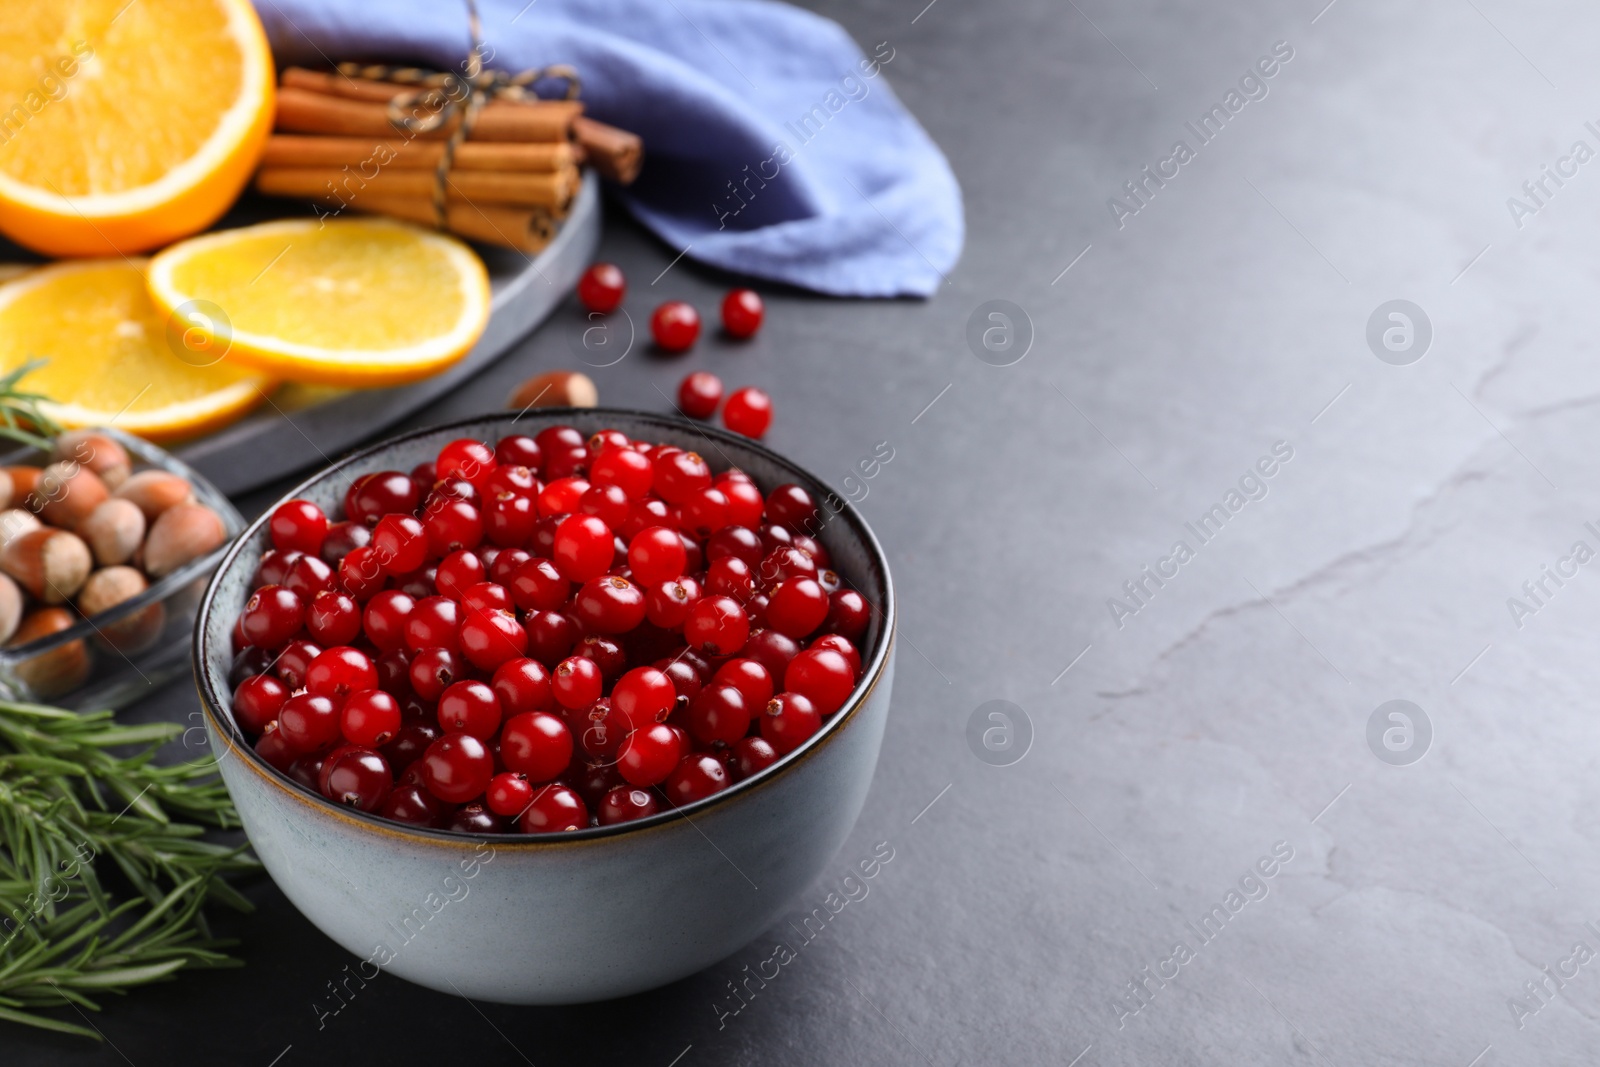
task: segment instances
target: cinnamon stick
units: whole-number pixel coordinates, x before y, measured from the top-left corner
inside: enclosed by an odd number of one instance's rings
[[[431,170],[436,167],[445,149],[443,143],[408,141],[399,136],[384,139],[286,134],[269,135],[260,164],[265,167],[350,168],[366,175],[385,168],[404,170]],[[468,142],[458,146],[452,161],[452,171],[514,171],[526,173],[553,173],[576,165],[582,153],[578,146],[567,142],[526,143]]]
[[[437,129],[413,135],[398,129],[389,121],[387,103],[350,99],[340,95],[286,85],[277,92],[276,129],[289,132],[369,137],[404,137],[422,140],[443,140],[460,122],[459,111]],[[523,103],[492,99],[481,108],[469,133],[468,140],[511,142],[547,142],[571,140],[573,120],[583,112],[579,101],[543,101]],[[420,119],[434,113],[425,104],[412,107],[409,113]]]
[[[512,248],[531,254],[542,251],[554,237],[557,224],[550,212],[542,209],[460,203],[446,205],[446,228],[452,233],[469,240]],[[349,207],[354,210],[392,217],[432,227],[436,221],[432,201],[426,198],[387,196],[368,196],[350,202]]]
[[[641,138],[637,135],[584,116],[578,116],[573,123],[575,136],[587,159],[603,177],[624,185],[632,183],[637,177],[643,161],[643,147]]]
[[[413,197],[428,201],[432,195],[436,176],[430,171],[381,169],[371,178],[354,171],[324,167],[264,167],[256,174],[256,188],[264,195],[311,198],[352,203],[367,195]],[[452,171],[446,186],[446,201],[544,208],[564,216],[579,185],[578,169],[572,167],[546,174],[497,171]]]

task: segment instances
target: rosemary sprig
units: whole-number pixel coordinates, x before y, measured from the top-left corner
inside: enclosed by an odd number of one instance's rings
[[[67,1006],[99,1010],[93,996],[167,979],[182,968],[238,965],[224,950],[234,942],[212,938],[201,908],[211,901],[249,912],[251,904],[220,876],[258,868],[242,850],[202,840],[207,827],[237,827],[236,813],[210,758],[158,766],[153,759],[160,746],[183,730],[178,724],[121,725],[107,712],[83,714],[45,706],[0,702],[0,1019],[99,1039],[96,1030],[39,1013],[39,1009]],[[114,752],[138,745],[131,756]]]
[[[53,438],[63,432],[63,427],[44,411],[40,404],[52,399],[42,394],[25,391],[18,387],[21,379],[47,362],[43,359],[32,359],[0,377],[0,437],[9,438],[43,451],[50,451]]]

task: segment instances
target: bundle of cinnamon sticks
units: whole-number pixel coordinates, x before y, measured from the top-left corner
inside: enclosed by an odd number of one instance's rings
[[[461,120],[459,110],[437,129],[416,133],[397,128],[390,120],[389,101],[418,92],[415,86],[289,67],[281,75],[274,132],[269,138],[254,185],[262,194],[315,200],[336,209],[382,214],[432,226],[438,223],[434,195],[445,142]],[[642,162],[642,143],[636,135],[585,117],[579,101],[490,99],[478,112],[465,140],[456,147],[445,182],[445,227],[463,238],[537,253],[552,239],[578,188],[581,165],[592,165],[602,176],[625,185],[635,180]]]

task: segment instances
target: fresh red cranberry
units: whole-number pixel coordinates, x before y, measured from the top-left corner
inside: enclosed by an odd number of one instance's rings
[[[569,515],[576,512],[591,484],[588,480],[579,476],[573,475],[556,478],[549,482],[537,497],[538,509],[541,516],[547,518],[560,515]]]
[[[433,485],[424,507],[425,512],[439,506],[446,501],[455,501],[481,507],[482,495],[473,483],[461,477],[438,479]]]
[[[386,574],[394,575],[407,574],[420,568],[426,560],[428,546],[426,534],[421,523],[410,514],[389,514],[380,519],[373,530],[372,544]]]
[[[520,547],[508,547],[500,550],[495,556],[492,564],[488,566],[487,579],[509,590],[514,576],[522,566],[534,559],[531,553]]]
[[[383,517],[392,514],[412,514],[421,501],[421,490],[410,476],[398,471],[382,471],[363,476],[353,483],[345,501],[346,516],[371,528]]]
[[[697,695],[703,686],[704,680],[697,670],[681,655],[660,661],[654,665],[673,682],[677,698],[674,707],[687,707],[689,702]]]
[[[477,737],[465,732],[447,734],[429,746],[420,761],[423,780],[429,791],[438,799],[448,803],[463,804],[482,795],[494,773],[494,761],[487,746]]]
[[[581,712],[573,712],[571,718],[579,746],[592,758],[613,759],[622,743],[630,732],[630,724],[613,709],[608,698],[599,698]]]
[[[293,565],[303,554],[294,550],[282,551],[270,548],[261,558],[250,582],[252,591],[270,585],[283,585],[286,580]]]
[[[613,530],[621,527],[631,513],[631,505],[625,491],[620,486],[591,484],[579,500],[578,513],[595,516]]]
[[[451,598],[456,600],[468,611],[510,610],[512,603],[508,592],[503,586],[493,582],[483,581],[470,586]]]
[[[501,758],[509,770],[524,774],[533,782],[544,782],[554,779],[568,767],[574,751],[574,743],[567,725],[556,716],[540,711],[522,712],[507,719],[501,731]]]
[[[383,748],[383,752],[392,767],[398,771],[404,771],[421,758],[431,744],[444,735],[437,722],[418,721],[404,722],[391,740]]]
[[[676,353],[686,351],[697,341],[700,330],[700,318],[694,306],[682,301],[667,301],[657,307],[651,317],[652,336],[659,347],[667,352]]]
[[[723,420],[728,429],[754,439],[763,437],[770,425],[772,417],[772,402],[770,396],[763,390],[753,387],[744,387],[734,391],[729,397],[723,409]]]
[[[756,660],[764,666],[775,681],[783,678],[789,663],[801,649],[797,642],[775,630],[763,628],[752,632],[742,654]]]
[[[774,693],[774,683],[771,673],[758,661],[752,658],[735,658],[724,662],[716,671],[712,679],[713,685],[729,685],[739,690],[748,708],[755,709],[762,708]]]
[[[717,376],[705,371],[695,371],[687,375],[680,384],[678,391],[678,407],[685,415],[698,419],[709,419],[713,414],[723,398],[723,383]]]
[[[458,653],[442,647],[429,647],[418,651],[411,661],[409,667],[409,681],[416,694],[429,703],[437,702],[446,689],[463,676],[464,665]]]
[[[755,574],[750,565],[737,556],[725,556],[713,561],[706,571],[705,585],[707,594],[730,597],[744,604],[757,592]]]
[[[498,465],[494,452],[488,445],[481,441],[467,438],[451,441],[441,449],[435,461],[435,473],[438,480],[458,477],[469,481],[481,492]]]
[[[227,682],[235,688],[247,678],[270,672],[274,659],[272,653],[267,650],[253,646],[244,646],[237,651],[230,665]]]
[[[503,716],[508,718],[516,714],[548,709],[553,701],[549,671],[537,660],[520,657],[503,662],[494,672],[491,685],[500,701]]]
[[[485,482],[484,496],[491,499],[503,493],[529,498],[535,498],[541,487],[538,479],[533,470],[523,464],[500,464]]]
[[[276,720],[281,708],[290,695],[290,689],[270,674],[258,674],[243,680],[233,692],[233,709],[235,720],[248,735],[255,736],[262,734],[270,723]]]
[[[312,641],[297,639],[287,643],[273,661],[273,670],[277,677],[293,691],[304,687],[306,683],[307,670],[316,657],[324,650]]]
[[[447,555],[439,562],[435,577],[435,584],[440,594],[458,600],[466,589],[484,580],[486,576],[484,565],[476,554],[470,551],[458,550]]]
[[[761,737],[771,745],[778,755],[785,755],[797,748],[820,729],[822,716],[816,704],[806,696],[797,692],[784,692],[774,697],[766,704],[760,725]]]
[[[329,697],[302,691],[288,698],[280,709],[277,734],[297,755],[313,752],[337,741],[340,736],[340,720],[338,705]]]
[[[595,458],[610,447],[628,448],[632,447],[631,439],[625,434],[618,430],[609,428],[600,430],[590,435],[585,442],[585,446],[590,458]]]
[[[616,682],[611,694],[612,707],[636,730],[651,724],[664,721],[676,702],[677,692],[671,679],[663,672],[653,667],[639,667],[628,671]]]
[[[743,288],[730,291],[722,301],[721,312],[724,329],[732,337],[746,339],[754,335],[761,327],[764,315],[764,307],[760,296],[750,289]]]
[[[700,746],[708,746],[716,742],[731,744],[743,737],[749,728],[751,719],[751,707],[745,700],[741,691],[733,686],[714,682],[699,693],[689,706],[686,722],[689,733]]]
[[[855,686],[855,673],[846,657],[831,649],[806,649],[792,660],[785,671],[783,689],[810,697],[821,716],[831,715],[845,704]]]
[[[306,617],[306,628],[314,639],[325,647],[347,644],[359,635],[362,629],[362,612],[353,599],[344,593],[331,590],[324,590],[313,597]]]
[[[378,675],[378,687],[401,700],[415,696],[409,677],[411,656],[406,650],[398,649],[379,654],[375,662]]]
[[[861,670],[861,660],[860,653],[852,642],[838,634],[824,634],[811,642],[809,649],[830,649],[843,655],[850,664],[853,676],[859,677]]]
[[[393,576],[390,586],[416,599],[420,599],[437,594],[437,567],[425,566],[415,571]]]
[[[540,430],[534,440],[547,460],[550,455],[576,447],[585,449],[586,437],[572,426],[562,425],[553,425]]]
[[[483,512],[484,531],[490,542],[498,546],[515,547],[526,542],[539,518],[536,503],[531,497],[523,496],[506,491],[502,491],[491,496]]]
[[[732,655],[740,651],[749,637],[749,619],[739,603],[727,596],[702,596],[692,605],[684,622],[684,636],[689,645],[712,655]]]
[[[399,822],[426,827],[436,826],[442,818],[444,809],[424,788],[414,785],[400,785],[392,789],[378,812],[382,816]]]
[[[339,567],[339,585],[358,603],[366,602],[384,587],[386,579],[375,549],[368,545],[353,549],[342,558]]]
[[[503,608],[468,609],[460,624],[458,637],[460,649],[468,661],[479,670],[492,672],[504,663],[523,656],[527,650],[528,641],[526,631],[511,611]]]
[[[643,818],[657,813],[657,804],[653,795],[646,790],[627,786],[620,786],[607,791],[597,807],[597,815],[600,825],[607,826]]]
[[[693,604],[697,602],[701,594],[700,584],[688,576],[655,585],[646,597],[646,617],[653,625],[666,629],[675,629],[683,625]]]
[[[767,626],[795,639],[803,638],[818,628],[827,616],[830,603],[827,595],[813,578],[798,577],[784,580],[772,591],[766,613]]]
[[[341,731],[347,742],[367,748],[377,748],[387,743],[401,728],[401,714],[399,702],[390,694],[380,689],[371,689],[351,693],[341,710]]]
[[[414,652],[425,648],[442,647],[455,651],[459,650],[459,635],[461,612],[457,602],[441,595],[418,600],[405,620],[405,644]]]
[[[587,658],[572,656],[561,661],[552,673],[551,681],[552,693],[556,701],[563,707],[575,710],[588,707],[600,697],[602,689],[602,675],[599,666]]]
[[[766,497],[766,507],[769,521],[782,526],[792,533],[799,533],[815,521],[817,513],[815,501],[808,491],[795,483],[788,483],[775,487]]]
[[[644,621],[646,611],[645,594],[638,585],[626,578],[614,574],[590,580],[581,587],[573,602],[581,625],[594,632],[604,634],[619,634],[628,632]]]
[[[290,568],[283,584],[288,589],[301,598],[302,603],[307,604],[319,593],[329,588],[333,580],[333,572],[331,567],[316,556],[300,555]]]
[[[713,564],[724,558],[730,557],[738,559],[751,568],[757,566],[767,553],[758,534],[752,528],[742,525],[734,524],[724,526],[707,539],[704,550],[706,559]]]
[[[534,788],[525,775],[515,772],[507,771],[495,775],[491,780],[486,795],[486,804],[491,811],[503,817],[516,817],[533,801]]]
[[[282,586],[268,585],[254,591],[245,605],[240,624],[244,637],[250,644],[266,648],[278,648],[297,634],[303,625],[305,610],[303,601],[296,593]]]
[[[758,568],[758,583],[764,588],[769,588],[783,581],[794,578],[817,578],[817,566],[810,556],[800,549],[793,546],[776,548],[764,558]]]
[[[327,649],[316,656],[306,668],[304,679],[305,687],[310,692],[342,701],[352,693],[378,687],[379,679],[376,666],[366,654],[352,647],[342,646]]]
[[[319,553],[328,528],[328,519],[319,506],[308,501],[296,499],[285,502],[274,511],[269,522],[270,533],[275,548],[281,551],[297,551],[313,556]]]
[[[793,546],[801,550],[811,557],[820,572],[831,566],[831,557],[826,548],[818,540],[806,533],[795,533],[793,539]]]
[[[631,539],[628,549],[628,562],[635,580],[648,587],[676,578],[683,574],[688,559],[682,540],[676,531],[660,526],[654,526],[641,531]]]
[[[669,802],[675,806],[683,806],[708,797],[729,785],[729,775],[721,761],[708,754],[699,753],[685,756],[664,782],[662,788]]]
[[[728,500],[728,522],[741,527],[752,528],[759,525],[765,508],[765,502],[758,487],[749,481],[737,479],[721,479],[716,482],[716,487],[722,491]]]
[[[484,682],[465,680],[452,683],[439,697],[437,714],[440,726],[447,734],[465,732],[486,742],[496,733],[501,721],[500,706],[493,689]]]
[[[483,540],[484,524],[479,508],[463,501],[434,498],[424,513],[423,524],[427,537],[427,551],[438,558],[463,549],[475,549]]]
[[[571,654],[591,660],[599,667],[604,682],[608,683],[619,676],[627,666],[628,655],[619,642],[612,637],[601,634],[587,634],[575,643]]]
[[[406,646],[406,626],[417,605],[417,601],[410,596],[397,590],[384,590],[373,595],[367,602],[363,612],[363,629],[367,638],[382,651],[389,651]]]
[[[617,767],[624,780],[633,786],[644,787],[655,785],[665,780],[677,765],[680,755],[677,736],[671,728],[660,722],[634,730],[623,742],[618,750]]]
[[[601,576],[609,569],[614,554],[612,530],[596,516],[575,514],[562,521],[556,531],[552,559],[561,575],[573,581],[581,582]]]
[[[729,523],[729,503],[727,495],[713,485],[694,490],[679,506],[679,527],[682,531],[701,538],[707,537]]]
[[[554,665],[569,654],[579,635],[578,627],[571,617],[561,611],[535,611],[527,616],[525,628],[528,638],[528,652],[531,657],[548,666]]]
[[[572,789],[554,783],[540,787],[535,792],[535,796],[520,816],[519,827],[525,833],[536,834],[584,829],[588,827],[588,813],[583,801]]]
[[[648,457],[630,447],[611,446],[602,450],[591,462],[589,472],[590,480],[593,485],[614,485],[621,489],[630,500],[636,501],[644,498],[651,488],[654,476],[651,462]]]
[[[513,466],[523,466],[534,472],[542,467],[542,454],[538,443],[534,438],[524,435],[508,435],[497,442],[495,448],[495,458],[500,467]]]
[[[779,754],[770,742],[761,737],[745,737],[733,745],[734,763],[733,771],[736,780],[742,781],[773,765],[779,758]]]
[[[320,557],[332,567],[337,568],[344,558],[354,549],[364,547],[370,543],[371,533],[370,529],[359,523],[348,521],[340,521],[330,525],[321,543]]]
[[[562,606],[570,594],[571,582],[560,573],[550,559],[531,559],[517,568],[507,588],[514,605],[526,611],[552,611]]]
[[[255,742],[255,751],[262,759],[275,769],[287,775],[291,766],[299,756],[299,752],[281,735],[281,730],[275,728],[267,731]]]
[[[692,452],[678,451],[664,455],[658,454],[653,462],[655,492],[671,505],[683,502],[694,492],[712,486],[712,474],[708,464],[699,454]]]
[[[666,502],[655,497],[635,502],[628,518],[618,533],[625,538],[629,539],[651,526],[667,525],[671,520],[670,509]]]
[[[580,278],[577,289],[578,298],[585,308],[594,313],[609,314],[621,305],[626,291],[626,282],[622,270],[613,264],[601,262],[590,266]]]

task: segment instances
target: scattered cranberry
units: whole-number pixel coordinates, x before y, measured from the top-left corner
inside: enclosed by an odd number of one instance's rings
[[[684,414],[697,419],[710,419],[723,399],[723,383],[717,376],[705,371],[695,371],[687,375],[679,386],[678,395],[678,406]]]
[[[743,339],[753,336],[761,327],[764,316],[763,302],[757,293],[749,289],[735,289],[728,293],[721,306],[721,311],[724,328],[732,337]]]
[[[763,437],[770,425],[772,417],[772,402],[770,396],[763,390],[753,387],[742,387],[730,395],[723,409],[723,420],[728,429],[754,439]]]
[[[651,318],[652,334],[657,344],[666,351],[676,353],[686,351],[696,342],[700,329],[700,318],[694,306],[682,301],[666,301],[657,308]]]
[[[589,311],[607,315],[621,305],[626,289],[625,277],[619,267],[609,263],[594,263],[583,275],[578,284],[577,293],[580,301]]]

